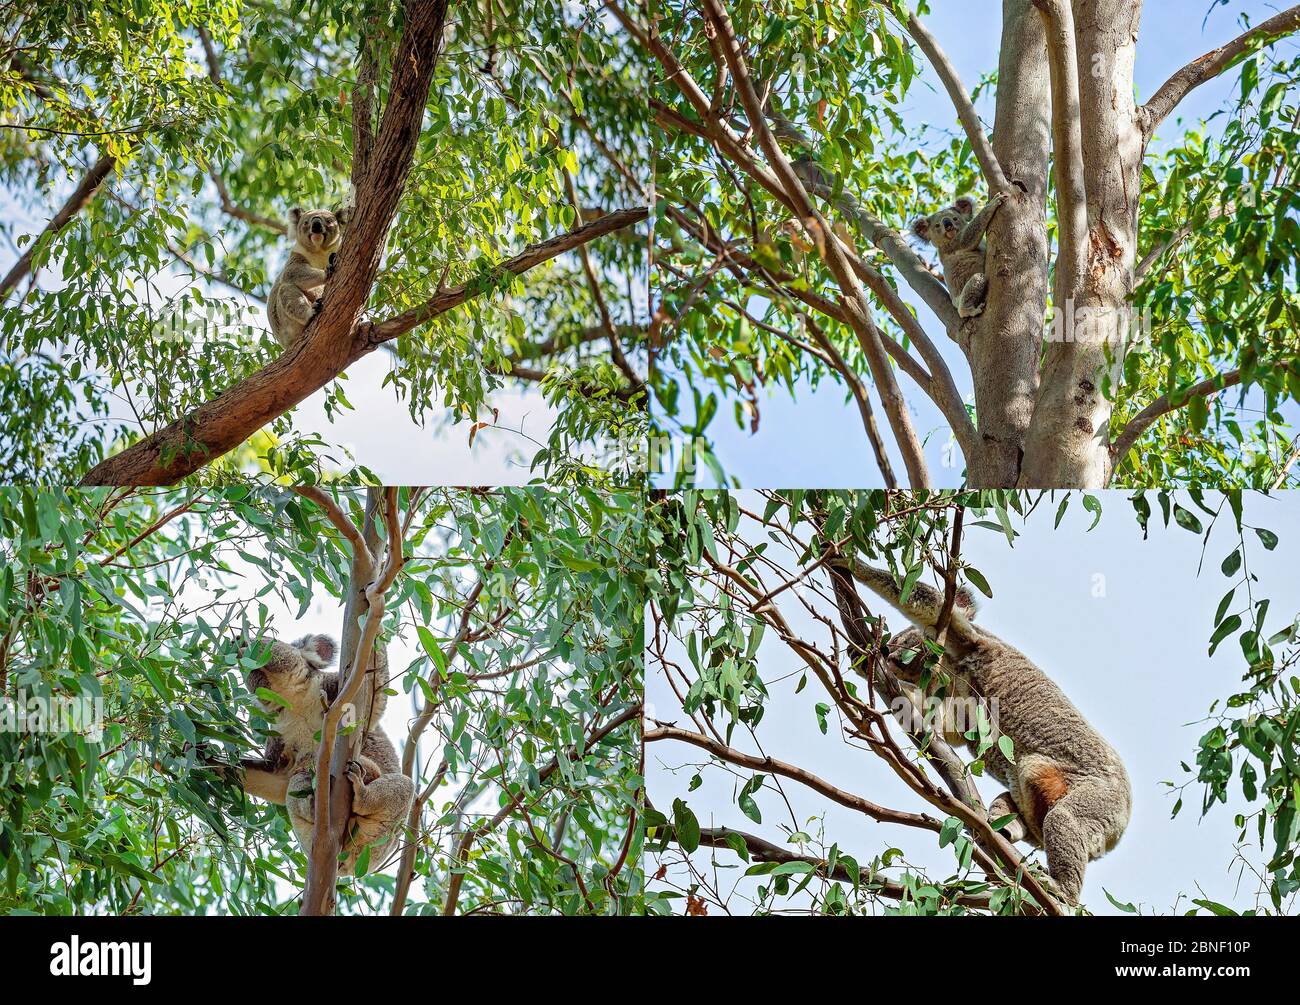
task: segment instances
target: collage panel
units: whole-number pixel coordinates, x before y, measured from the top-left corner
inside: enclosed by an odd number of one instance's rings
[[[853,935],[880,987],[966,986],[960,967],[926,969],[928,947],[1006,962],[1011,993],[1136,976],[1285,979],[1300,888],[1300,604],[1295,574],[1300,511],[1300,6],[1262,0],[235,0],[0,1],[0,738],[0,959],[22,978],[103,977],[124,985],[337,997],[484,974],[489,990],[539,980],[611,998],[647,960],[705,959],[700,939],[589,920],[635,917],[1032,917],[918,934],[884,919]],[[479,933],[490,918],[589,918],[581,933]],[[750,953],[745,967],[694,966],[733,996],[777,960]],[[786,958],[827,952],[821,934],[782,937]],[[440,932],[375,917],[484,919]],[[1090,917],[1062,938],[1047,917]]]
[[[636,494],[506,488],[47,490],[8,487],[0,492],[0,615],[5,626],[0,664],[4,884],[0,884],[0,914],[87,915],[624,915],[641,913],[639,794],[642,625],[640,507]]]
[[[1297,562],[1300,546],[1300,499],[1251,493],[889,493],[882,491],[694,490],[661,498],[647,525],[663,564],[648,607],[646,685],[647,909],[651,914],[784,916],[1295,915],[1297,903],[1295,725],[1300,719]],[[1246,929],[1153,927],[1094,930],[1071,936],[1091,956],[1111,956],[1126,930],[1238,939]],[[1032,947],[1053,936],[1017,929]]]
[[[1295,487],[1300,411],[1300,186],[1300,89],[1295,38],[1300,11],[1263,0],[1047,0],[803,3],[662,0],[647,52],[655,64],[656,221],[652,254],[655,484],[662,486],[954,488]]]
[[[144,4],[112,1],[99,5],[39,2],[5,10],[3,212],[0,393],[10,403],[0,435],[0,479],[8,483],[141,485],[246,478],[292,482],[628,485],[636,478],[645,437],[646,238],[649,129],[643,65],[596,1],[376,0],[281,4],[202,0]]]

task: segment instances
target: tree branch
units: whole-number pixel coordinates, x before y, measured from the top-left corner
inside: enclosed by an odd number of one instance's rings
[[[95,466],[83,477],[82,484],[167,485],[187,476],[238,446],[264,424],[279,416],[336,377],[347,366],[382,344],[486,292],[481,281],[445,290],[421,306],[373,326],[361,326],[328,310],[309,326],[309,334],[264,367],[181,418]],[[614,212],[576,230],[533,246],[498,266],[501,270],[518,275],[586,241],[637,222],[647,215],[645,208]],[[342,319],[350,323],[351,340],[340,363],[318,351],[329,321],[331,335]]]
[[[460,892],[464,881],[469,852],[475,842],[496,828],[514,811],[527,795],[537,790],[521,787],[493,817],[476,825],[463,834],[452,856],[452,870],[442,911],[443,916],[451,916],[455,914]],[[622,725],[641,716],[642,706],[638,703],[620,713],[607,723],[587,735],[581,749],[574,747],[567,752],[566,757],[571,761],[579,759],[596,744]],[[544,783],[560,768],[560,760],[556,756],[538,771],[538,783]]]
[[[1224,45],[1199,57],[1172,75],[1138,111],[1138,118],[1145,138],[1149,140],[1158,126],[1190,91],[1219,75],[1248,51],[1270,45],[1283,37],[1300,29],[1300,5],[1296,5],[1268,19]]]
[[[94,198],[102,184],[115,167],[115,157],[104,155],[92,166],[58,212],[54,215],[41,232],[29,244],[27,248],[0,283],[0,303],[31,270],[35,253],[45,235],[57,234]]]
[[[861,286],[829,224],[812,202],[768,125],[761,102],[754,88],[731,21],[720,0],[703,0],[705,15],[711,23],[734,85],[768,162],[800,219],[819,232],[818,249],[843,292],[852,327],[862,336],[868,364],[913,487],[921,488],[930,484],[923,451],[884,351],[879,330],[875,326]]]
[[[915,16],[911,14],[906,23],[906,28],[926,55],[938,74],[956,109],[960,122],[992,192],[1005,192],[1011,189],[1003,170],[997,159],[969,95],[954,67],[935,38]]]
[[[705,750],[718,759],[748,769],[782,776],[798,782],[838,804],[883,823],[894,823],[937,832],[942,829],[942,822],[928,815],[890,809],[837,787],[802,768],[767,756],[752,755],[725,745],[704,734],[668,726],[662,726],[645,732],[642,739],[645,744],[665,740],[674,740],[690,744]]]
[[[1155,399],[1129,421],[1111,446],[1112,465],[1117,466],[1141,435],[1160,417],[1186,405],[1194,397],[1209,397],[1240,383],[1243,375],[1238,368],[1204,380],[1176,394],[1173,399],[1168,395],[1162,395]]]
[[[826,879],[860,884],[871,893],[897,900],[911,899],[914,891],[900,883],[879,877],[868,867],[862,867],[857,874],[852,873],[840,862],[829,871],[827,859],[798,854],[756,835],[726,827],[700,829],[700,844],[715,848],[732,848],[729,838],[738,837],[743,841],[750,858],[756,862],[771,863],[804,862],[813,865],[819,875]],[[991,909],[992,893],[972,894],[959,894],[950,901],[974,909]],[[1024,913],[1042,913],[1028,905],[1032,910]]]

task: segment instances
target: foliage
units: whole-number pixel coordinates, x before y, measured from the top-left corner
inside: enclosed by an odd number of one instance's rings
[[[42,237],[35,262],[50,278],[0,310],[0,330],[12,361],[43,357],[46,407],[16,431],[5,469],[9,480],[75,481],[94,460],[209,400],[279,351],[266,328],[263,302],[284,254],[283,222],[291,206],[338,205],[348,197],[352,157],[352,106],[361,40],[377,55],[382,110],[390,59],[402,29],[403,5],[395,0],[346,0],[278,5],[228,0],[189,0],[185,3],[36,4],[13,42],[22,50],[0,74],[0,106],[16,124],[0,140],[0,182],[36,221],[48,218],[97,157],[115,158],[103,190],[59,233]],[[593,442],[634,437],[645,427],[641,407],[628,408],[627,378],[613,368],[587,278],[574,252],[514,278],[497,274],[496,263],[599,212],[645,201],[608,166],[596,143],[635,166],[645,143],[645,113],[637,98],[642,70],[599,17],[599,4],[538,0],[518,6],[482,1],[457,5],[420,130],[415,159],[363,319],[384,320],[459,283],[481,292],[465,306],[397,339],[385,384],[407,404],[413,421],[492,422],[492,394],[507,384],[541,380],[560,416],[534,461],[541,475],[591,484],[609,477],[586,462]],[[644,253],[636,236],[615,234],[591,244],[594,274],[612,324],[635,362]],[[296,432],[290,413],[268,427],[278,448],[260,452],[254,465],[289,480],[340,463],[335,447]],[[70,439],[53,436],[71,422],[79,405],[116,420]],[[364,408],[341,377],[326,388],[326,415]],[[250,470],[247,456],[226,460],[227,475]],[[27,228],[13,223],[5,228],[24,247]],[[21,375],[5,369],[0,375],[16,388]]]
[[[944,825],[915,839],[952,851],[952,872],[937,876],[913,863],[897,834],[869,857],[854,857],[841,831],[821,815],[773,821],[753,834],[719,826],[688,796],[661,806],[651,788],[647,819],[653,878],[645,898],[650,913],[709,913],[710,908],[761,913],[1018,914],[1029,904],[1016,883],[991,877],[974,861],[972,838],[939,785],[932,737],[927,732],[898,748],[870,735],[872,694],[856,673],[869,673],[877,656],[856,657],[842,604],[833,593],[822,561],[829,546],[893,570],[905,593],[933,568],[941,577],[952,566],[953,516],[961,508],[966,529],[984,528],[1015,544],[1023,521],[1049,519],[1057,530],[1071,506],[1084,510],[1091,530],[1102,518],[1105,495],[992,492],[901,493],[785,490],[758,492],[709,490],[666,496],[651,511],[646,533],[661,562],[649,584],[648,673],[672,707],[649,710],[657,728],[646,739],[683,739],[663,732],[668,725],[713,739],[699,758],[670,754],[664,762],[690,777],[689,793],[700,788],[706,777],[728,779],[737,810],[757,825],[764,822],[759,792],[780,804],[791,778],[850,810],[879,795],[872,791],[830,792],[776,741],[792,714],[813,716],[821,733],[882,758],[901,778],[919,770],[908,787]],[[1208,630],[1209,652],[1236,636],[1246,663],[1243,689],[1212,710],[1187,783],[1204,785],[1203,814],[1237,789],[1252,808],[1237,819],[1242,845],[1253,835],[1269,864],[1259,880],[1261,900],[1284,914],[1297,887],[1300,790],[1294,757],[1299,683],[1294,675],[1300,624],[1265,624],[1269,603],[1249,568],[1250,547],[1276,548],[1277,533],[1244,520],[1241,495],[1192,492],[1135,494],[1129,500],[1144,534],[1160,521],[1198,535],[1207,549],[1215,530],[1232,538],[1220,568],[1233,582]],[[888,652],[891,631],[872,604],[863,624],[873,653]],[[956,563],[960,579],[980,595],[992,596],[997,586],[963,556]],[[969,771],[983,775],[982,756],[994,742],[978,721],[967,736],[980,741]],[[1195,905],[1222,914],[1231,910],[1200,898]],[[759,751],[758,763],[744,763],[735,752]],[[891,821],[925,828],[915,817]],[[775,713],[781,724],[763,728]]]
[[[1240,65],[1237,97],[1205,124],[1164,123],[1142,173],[1139,258],[1173,243],[1139,282],[1133,302],[1144,326],[1128,344],[1122,386],[1101,388],[1115,401],[1111,438],[1146,405],[1167,392],[1179,407],[1141,438],[1115,474],[1114,486],[1180,484],[1271,486],[1290,448],[1295,401],[1300,399],[1297,329],[1300,324],[1300,190],[1296,179],[1300,159],[1300,60],[1282,46],[1250,54]],[[662,128],[655,150],[657,193],[655,292],[664,321],[653,337],[659,361],[653,417],[657,428],[692,441],[715,470],[710,425],[720,421],[757,432],[765,392],[783,388],[796,400],[829,381],[844,388],[845,409],[853,410],[852,388],[836,358],[869,383],[869,369],[859,339],[836,306],[843,293],[800,222],[770,192],[717,150],[667,72],[656,90]],[[774,112],[792,121],[812,145],[785,150],[792,160],[809,157],[871,216],[907,239],[908,221],[967,192],[983,202],[985,185],[969,141],[954,121],[921,123],[904,105],[917,86],[941,89],[936,75],[903,26],[910,12],[927,6],[895,0],[853,0],[832,4],[779,0],[726,5],[752,73]],[[744,136],[749,130],[707,39],[706,18],[691,0],[667,0],[657,6],[663,43],[707,96],[728,101],[721,116]],[[832,214],[838,235],[911,303],[919,302],[887,256]],[[1199,380],[1240,367],[1244,385],[1205,401],[1182,393]],[[876,298],[872,311],[882,335],[916,354],[904,330]],[[944,351],[959,391],[971,409],[972,375],[960,353]],[[995,66],[972,90],[982,109],[996,91]],[[933,341],[948,346],[940,325],[919,313]],[[899,376],[904,395],[919,401],[917,385]],[[1055,204],[1049,200],[1047,230],[1056,242]],[[912,243],[935,266],[933,251]]]
[[[282,808],[250,800],[206,765],[259,751],[264,723],[243,686],[237,640],[271,634],[294,639],[293,619],[345,589],[349,571],[348,545],[314,505],[291,493],[225,490],[48,492],[17,488],[0,491],[0,617],[5,627],[0,688],[13,710],[37,700],[101,700],[102,733],[8,728],[0,733],[0,862],[3,913],[292,913],[306,866]],[[635,717],[590,745],[585,738],[640,704],[642,551],[633,497],[578,490],[567,496],[531,490],[402,490],[408,561],[389,598],[384,630],[390,654],[406,650],[414,658],[390,668],[404,701],[434,710],[415,757],[417,790],[428,789],[407,913],[442,910],[454,843],[469,829],[483,827],[469,851],[456,910],[466,913],[627,913],[639,905],[638,744]],[[366,913],[392,909],[395,879],[375,865],[370,874],[340,882],[339,910]],[[463,615],[472,629],[470,640],[444,652]],[[342,494],[341,505],[359,517],[359,496]]]

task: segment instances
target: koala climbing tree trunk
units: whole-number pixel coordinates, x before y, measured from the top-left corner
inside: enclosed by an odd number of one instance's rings
[[[370,707],[371,689],[382,685],[365,671],[373,665],[375,642],[384,614],[386,594],[404,563],[402,528],[398,488],[367,488],[364,520],[360,530],[328,496],[312,486],[294,490],[312,500],[351,543],[352,561],[341,642],[339,693],[325,714],[315,772],[317,794],[328,791],[328,799],[316,798],[315,821],[306,885],[300,910],[302,915],[320,915],[332,912],[339,856],[354,808],[352,784],[347,769],[364,739],[364,727],[346,736],[338,736],[344,712],[350,703],[358,709],[358,719],[364,724],[368,716],[361,709]],[[382,519],[385,534],[381,541],[379,526]],[[380,565],[381,546],[385,555]],[[321,781],[328,778],[328,790]]]

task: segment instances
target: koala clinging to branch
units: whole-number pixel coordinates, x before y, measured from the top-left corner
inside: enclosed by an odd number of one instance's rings
[[[1045,850],[1051,875],[1064,899],[1077,904],[1087,863],[1113,849],[1127,827],[1131,809],[1131,786],[1122,760],[1053,682],[1021,652],[974,624],[975,606],[970,593],[961,589],[951,610],[941,662],[952,678],[955,691],[982,698],[996,714],[995,731],[1012,739],[1015,761],[1011,764],[994,745],[982,755],[989,773],[1008,788],[989,808],[990,820],[1017,814],[1003,831],[1011,840],[1028,840]],[[918,582],[905,602],[891,573],[853,560],[838,563],[858,580],[905,615],[918,629],[899,634],[891,648],[896,654],[908,648],[921,649],[921,635],[933,639],[944,601],[943,593]],[[923,661],[918,655],[906,664],[893,660],[890,666],[901,679],[918,685]],[[979,743],[966,741],[975,753]]]
[[[993,217],[1007,196],[998,192],[978,214],[974,215],[974,201],[968,196],[959,197],[953,204],[927,217],[920,217],[912,221],[910,228],[914,235],[935,247],[939,254],[950,299],[961,318],[976,317],[983,312],[988,291],[988,279],[985,273],[986,247],[984,236]]]
[[[245,684],[254,694],[260,689],[272,691],[286,703],[257,697],[275,729],[261,760],[243,760],[245,791],[286,805],[297,837],[305,852],[311,848],[314,825],[314,782],[315,762],[325,711],[338,695],[342,683],[340,673],[325,670],[336,658],[337,646],[327,635],[309,635],[291,644],[273,640],[266,665],[246,673]],[[365,734],[359,754],[349,763],[347,773],[353,787],[352,802],[353,826],[344,844],[340,875],[352,874],[363,851],[371,847],[370,862],[378,866],[399,835],[414,796],[414,783],[403,774],[395,748],[378,723],[386,705],[387,659],[384,647],[376,645],[367,684],[362,687],[358,701]],[[356,721],[356,709],[347,710],[343,722]]]
[[[289,230],[295,242],[286,265],[273,285],[268,298],[268,316],[272,332],[277,341],[287,349],[299,338],[305,325],[319,309],[324,283],[333,270],[334,259],[342,241],[342,228],[351,220],[352,210],[344,207],[334,212],[326,210],[305,210],[295,207],[289,213]]]

